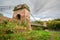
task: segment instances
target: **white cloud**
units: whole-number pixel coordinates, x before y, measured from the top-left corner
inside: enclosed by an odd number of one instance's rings
[[[30,16],[32,17],[30,17],[31,21],[33,21],[38,20],[39,22],[40,18]]]
[[[45,21],[54,20],[51,18],[43,18],[45,19],[40,19],[40,21]]]

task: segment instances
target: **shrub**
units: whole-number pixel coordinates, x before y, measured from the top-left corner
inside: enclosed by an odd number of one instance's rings
[[[48,28],[48,29],[55,30],[60,30],[60,21],[51,21],[47,24]]]

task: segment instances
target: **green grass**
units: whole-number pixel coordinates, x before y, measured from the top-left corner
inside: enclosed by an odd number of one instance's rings
[[[57,31],[52,32],[54,31],[50,31],[38,30],[28,31],[15,33],[15,29],[13,29],[17,26],[20,27],[21,26],[17,21],[17,23],[13,21],[14,22],[8,21],[3,21],[5,22],[1,22],[0,25],[0,40],[60,40],[60,32],[55,32]],[[11,31],[7,34],[6,31],[9,30]],[[7,22],[7,23],[6,24],[6,22]]]
[[[33,30],[32,32],[28,31],[24,33],[18,33],[6,34],[1,34],[0,36],[0,40],[60,40],[60,32],[53,32],[47,31],[49,32],[43,31],[39,31],[41,30],[37,31],[39,30]]]
[[[60,40],[60,32],[58,31],[53,31],[55,32],[50,32],[51,36],[53,40]]]

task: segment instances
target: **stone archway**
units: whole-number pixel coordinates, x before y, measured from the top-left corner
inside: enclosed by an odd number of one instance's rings
[[[17,14],[16,17],[19,21],[21,19],[21,15],[19,14]]]

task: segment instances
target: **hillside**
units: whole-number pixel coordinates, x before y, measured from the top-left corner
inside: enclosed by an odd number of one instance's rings
[[[0,40],[60,40],[60,32],[53,31],[49,31],[39,30],[34,30],[30,31],[27,29],[26,29],[25,25],[21,25],[20,22],[15,19],[5,17],[1,16],[0,19]]]

